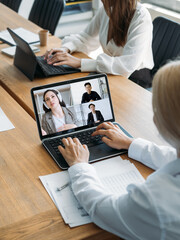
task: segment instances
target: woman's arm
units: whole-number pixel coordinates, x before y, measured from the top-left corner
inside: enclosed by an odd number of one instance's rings
[[[80,121],[77,119],[76,114],[74,110],[72,111],[67,108],[63,107],[63,111],[65,116],[65,125],[74,125],[76,127],[80,126]]]
[[[64,38],[62,42],[62,47],[58,48],[54,48],[46,52],[44,57],[47,61],[47,63],[56,66],[64,65],[68,65],[72,67],[79,68],[81,67],[81,59],[73,56],[69,53],[75,52],[75,51],[87,53],[98,48],[100,44],[98,39],[99,27],[101,17],[101,13],[102,9],[100,9],[96,15],[91,21],[85,30],[79,34],[73,34]]]
[[[101,124],[97,127],[95,132],[91,135],[95,136],[98,135],[102,135],[102,141],[103,141],[109,146],[113,148],[120,149],[128,149],[128,155],[129,157],[141,162],[146,165],[152,168],[153,169],[157,169],[161,167],[171,161],[175,160],[177,157],[177,153],[175,149],[171,147],[165,146],[159,146],[153,143],[143,139],[134,139],[130,138],[123,133],[119,128],[118,126],[112,124],[112,123],[107,122]]]
[[[62,131],[70,129],[75,128],[78,126],[74,124],[64,124],[64,125],[58,128],[59,133],[61,131]]]
[[[126,239],[145,239],[150,233],[151,239],[160,239],[160,235],[159,221],[153,204],[154,204],[148,193],[147,188],[145,184],[140,185],[139,187],[131,184],[127,189],[128,193],[121,196],[109,194],[100,181],[92,165],[88,164],[89,152],[86,145],[81,145],[77,138],[71,139],[72,138],[62,139],[65,148],[58,146],[61,153],[66,160],[70,167],[68,170],[72,184],[72,188],[75,195],[80,203],[89,214],[93,222],[102,228],[117,235]]]
[[[129,157],[141,162],[147,166],[155,170],[172,161],[176,159],[177,159],[177,150],[169,146],[159,146],[154,143],[151,142],[143,139],[137,138],[139,139],[135,139],[130,146],[128,151],[128,155]]]
[[[108,194],[107,191],[101,183],[92,165],[85,163],[80,163],[73,166],[68,169],[72,185],[73,192],[80,203],[88,213],[94,223],[95,223],[100,227],[125,239],[146,239],[147,236],[150,235],[152,239],[160,239],[160,235],[159,220],[156,214],[154,207],[145,185],[144,184],[140,186],[132,185],[128,187],[128,194],[120,196],[116,195]]]
[[[46,118],[45,113],[42,117],[42,128],[45,132],[46,134],[44,135],[49,134],[49,132],[47,126]],[[43,132],[42,130],[42,134],[43,136]]]

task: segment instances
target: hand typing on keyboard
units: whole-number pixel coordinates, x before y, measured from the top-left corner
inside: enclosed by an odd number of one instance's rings
[[[63,138],[62,141],[64,145],[64,147],[60,146],[58,148],[61,153],[68,164],[70,166],[75,165],[73,164],[81,163],[83,162],[88,163],[89,157],[89,151],[87,147],[87,145],[82,145],[78,139],[79,138],[73,138],[68,137],[67,139]]]
[[[109,146],[116,149],[128,149],[133,140],[133,139],[126,136],[118,126],[113,124],[114,123],[109,122],[105,122],[101,124],[96,128],[96,131],[92,133],[92,136],[102,135],[102,141],[108,145]]]
[[[46,60],[53,55],[58,51],[70,53],[69,49],[65,47],[60,47],[62,48],[54,48],[48,51],[47,50],[44,56],[44,60],[45,58]]]
[[[112,148],[121,149],[128,149],[133,140],[133,139],[127,136],[120,130],[118,126],[110,122],[105,122],[101,124],[100,124],[96,129],[91,135],[92,137],[96,137],[99,135],[103,136],[102,141]],[[77,137],[72,139],[73,138],[68,137],[67,139],[63,138],[62,142],[64,145],[64,147],[60,146],[58,146],[58,148],[60,152],[69,165],[70,166],[75,165],[73,164],[84,162],[88,162],[89,156],[89,152],[87,146],[88,144],[89,146],[89,142],[87,142],[87,145],[82,145]],[[90,138],[90,142],[91,144],[91,140]]]
[[[68,49],[63,48],[55,48],[45,53],[45,60],[47,60],[47,63],[55,66],[66,65],[76,68],[80,68],[81,66],[81,59],[75,57],[68,53]]]

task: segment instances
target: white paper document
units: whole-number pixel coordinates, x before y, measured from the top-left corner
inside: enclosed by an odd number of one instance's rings
[[[4,48],[2,49],[1,52],[11,57],[14,57],[15,55],[16,50],[16,46],[10,46],[12,47]],[[33,52],[38,52],[41,50],[39,48],[33,45],[30,45],[31,48]]]
[[[67,171],[57,173],[44,176],[40,176],[40,179],[49,194],[60,212],[66,224],[69,224],[70,227],[73,227],[92,222],[89,216],[85,210],[80,205],[73,193],[70,182],[69,176]],[[107,192],[114,194],[121,196],[120,195],[127,193],[126,188],[129,184],[134,183],[143,183],[144,179],[136,168],[131,162],[127,160],[123,160],[120,156],[109,159],[101,161],[93,164],[100,179],[102,183],[105,187]]]
[[[32,32],[23,28],[17,28],[13,30],[14,32],[28,43],[30,44],[31,43],[39,42],[39,35]],[[16,45],[16,44],[7,30],[5,30],[0,32],[0,38],[1,40],[6,42],[12,45]]]
[[[15,128],[11,122],[7,117],[1,108],[0,109],[0,132],[3,131],[9,130]]]

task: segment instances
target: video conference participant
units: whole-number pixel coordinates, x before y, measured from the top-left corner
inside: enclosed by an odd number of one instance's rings
[[[180,105],[180,61],[169,63],[161,68],[157,73],[153,81],[153,103],[154,121],[161,135],[172,147],[164,146],[159,146],[151,142],[141,139],[130,139],[121,132],[119,128],[110,123],[103,123],[99,125],[93,135],[103,135],[102,140],[108,145],[113,148],[120,149],[128,149],[129,158],[133,158],[156,170],[153,174],[151,174],[143,184],[132,184],[127,187],[127,194],[120,196],[108,194],[103,187],[92,165],[88,164],[89,152],[86,145],[81,145],[77,138],[71,139],[72,138],[62,139],[66,149],[59,146],[60,151],[68,163],[70,167],[68,171],[71,181],[74,194],[86,211],[90,214],[91,218],[98,226],[123,238],[123,239],[144,240],[161,239],[165,240],[180,239],[180,217],[179,215],[180,203],[179,199],[180,193]]]
[[[86,91],[83,95],[82,98],[81,103],[85,103],[94,101],[98,100],[102,99],[101,98],[97,92],[96,91],[92,91],[92,87],[90,83],[88,82],[84,84]]]
[[[59,91],[53,89],[49,89],[43,93],[43,108],[45,112],[45,113],[42,118],[42,135],[50,134],[65,130],[66,130],[77,127],[78,122],[75,116],[66,106]]]
[[[120,0],[116,1],[112,0],[102,0],[103,5],[89,24],[84,31],[79,34],[73,34],[64,38],[62,42],[62,47],[52,49],[45,54],[45,58],[49,64],[53,64],[56,66],[65,64],[73,67],[80,68],[82,72],[97,72],[123,76],[128,77],[136,70],[144,68],[152,69],[153,65],[154,65],[152,51],[152,22],[151,17],[147,9],[140,3],[136,0]],[[82,59],[72,56],[71,53],[76,52],[84,52],[87,54],[101,46],[104,53],[99,54],[95,60],[84,58]]]
[[[88,104],[90,105],[88,106],[91,111],[92,112],[88,113],[88,118],[87,123],[88,125],[96,123],[103,122],[104,120],[104,118],[99,110],[95,110],[95,105],[91,103],[92,104]]]

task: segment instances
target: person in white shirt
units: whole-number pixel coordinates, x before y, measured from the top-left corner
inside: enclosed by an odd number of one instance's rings
[[[134,71],[144,68],[152,69],[153,65],[154,65],[152,51],[152,23],[150,15],[146,8],[136,0],[117,0],[119,1],[102,0],[103,6],[97,13],[85,30],[79,34],[73,34],[64,38],[62,42],[62,47],[52,49],[45,54],[45,59],[47,59],[47,63],[52,64],[56,66],[65,64],[73,67],[80,68],[82,72],[97,72],[124,76],[128,78]],[[103,48],[103,53],[99,54],[95,60],[86,58],[76,58],[70,54],[74,52],[83,52],[87,54],[100,46]]]
[[[142,139],[132,139],[124,135],[118,128],[111,123],[103,123],[99,125],[93,135],[103,135],[102,140],[111,147],[119,149],[128,149],[128,156],[135,159],[156,170],[153,174],[151,174],[143,184],[132,184],[127,187],[127,194],[120,196],[108,194],[101,183],[92,165],[88,164],[89,153],[86,145],[81,145],[77,138],[71,139],[72,138],[63,139],[65,148],[59,146],[60,151],[66,160],[70,167],[68,170],[72,185],[73,192],[81,204],[91,217],[93,222],[102,228],[125,239],[160,240],[176,240],[180,239],[180,216],[179,212],[180,206],[180,113],[180,61],[175,61],[164,66],[157,72],[153,81],[153,101],[154,121],[160,133],[164,138],[172,147],[165,146],[163,147]]]

